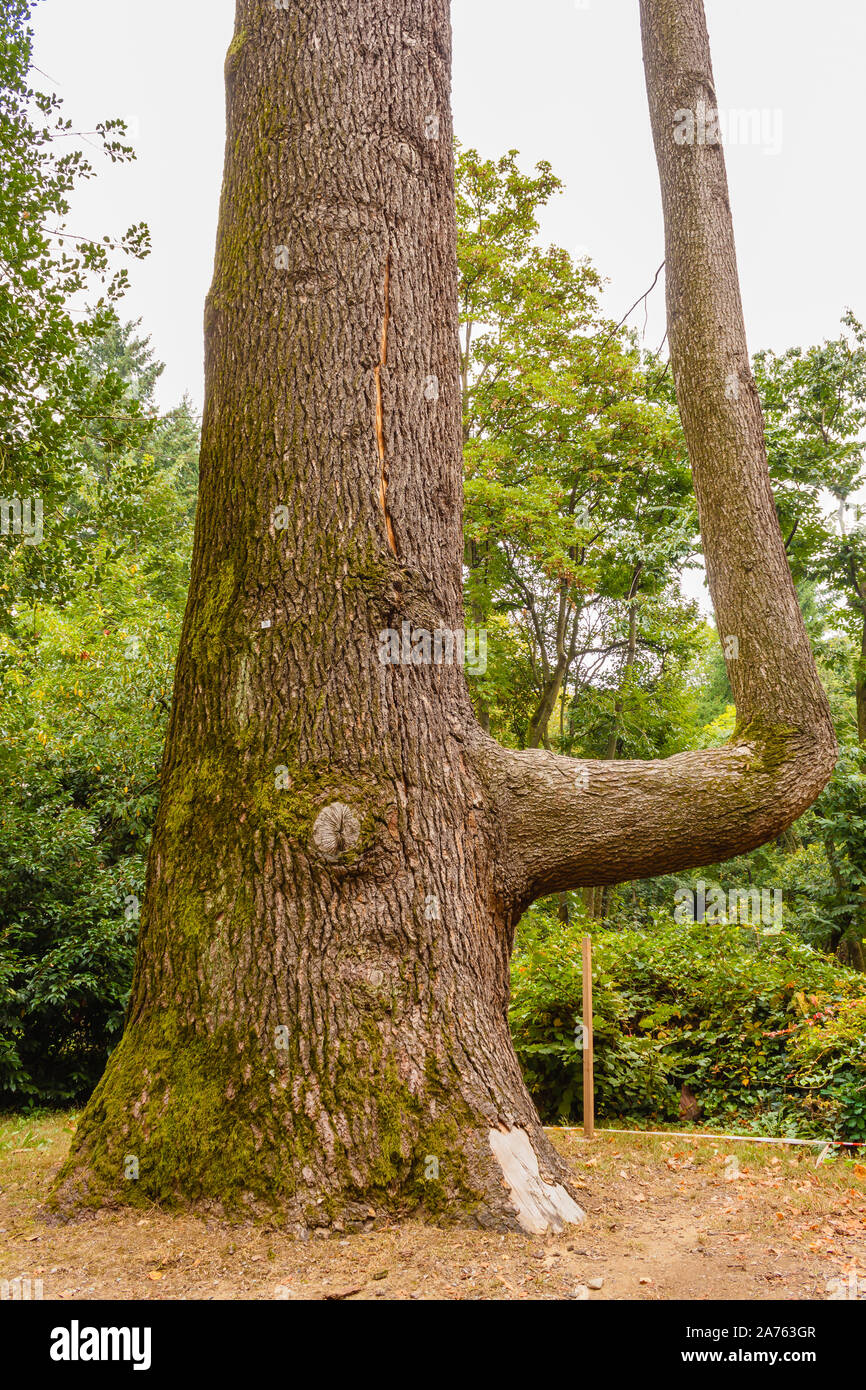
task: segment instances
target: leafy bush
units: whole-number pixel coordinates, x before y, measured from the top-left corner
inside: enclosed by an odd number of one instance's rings
[[[0,633],[0,770],[4,794],[0,809],[0,1105],[71,1104],[87,1098],[121,1029],[130,986],[147,847],[157,801],[159,769],[178,618],[136,591],[137,576],[123,566],[125,587],[110,606],[70,605],[62,614],[50,604],[12,617],[10,634]]]
[[[68,1104],[88,1096],[121,1029],[128,997],[138,924],[134,917],[127,918],[123,899],[140,891],[141,861],[126,860],[119,873],[101,864],[90,817],[67,806],[46,804],[30,814],[19,813],[4,824],[0,893],[3,898],[3,925],[0,931],[0,1102],[16,1104]]]
[[[866,1142],[866,996],[827,1002],[810,1017],[792,1039],[791,1052],[801,1084],[812,1086],[831,1111],[829,1117],[834,1126],[834,1136],[857,1142]]]
[[[534,908],[522,921],[517,949],[512,960],[512,1001],[510,1017],[515,1046],[528,1086],[544,1119],[564,1121],[580,1115],[582,1102],[582,968],[581,941],[583,926],[564,927]],[[673,1114],[674,1094],[651,1038],[629,1029],[627,1001],[595,953],[593,973],[593,1012],[595,1048],[596,1109],[598,1114]]]
[[[659,913],[648,930],[598,931],[594,934],[593,986],[596,1063],[596,1110],[600,1117],[626,1117],[644,1121],[677,1120],[682,1085],[696,1094],[704,1120],[766,1133],[858,1137],[863,1127],[866,1069],[862,1024],[866,1007],[866,983],[861,975],[842,968],[790,935],[766,936],[749,927],[703,923],[678,924]],[[513,964],[512,1030],[527,1082],[545,1119],[578,1119],[581,1113],[581,939],[587,924],[563,925],[537,909],[523,921]]]

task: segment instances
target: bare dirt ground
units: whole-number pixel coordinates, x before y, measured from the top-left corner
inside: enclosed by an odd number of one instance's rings
[[[40,1208],[75,1128],[75,1115],[0,1119],[0,1280],[41,1279],[44,1299],[389,1299],[504,1300],[588,1298],[592,1300],[825,1300],[843,1284],[866,1299],[866,1163],[841,1157],[816,1167],[816,1150],[712,1141],[706,1138],[600,1135],[589,1143],[578,1134],[554,1131],[554,1140],[572,1163],[588,1220],[566,1234],[541,1238],[452,1229],[373,1218],[363,1234],[299,1240],[271,1227],[131,1209],[58,1226],[45,1223]]]

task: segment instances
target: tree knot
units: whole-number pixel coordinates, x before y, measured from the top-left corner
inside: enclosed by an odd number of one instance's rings
[[[356,846],[360,840],[361,826],[358,817],[351,807],[336,801],[323,809],[315,821],[312,833],[312,841],[315,848],[323,858],[331,862],[337,862]]]

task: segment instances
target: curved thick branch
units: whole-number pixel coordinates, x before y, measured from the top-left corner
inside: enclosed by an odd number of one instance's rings
[[[644,61],[665,220],[668,318],[673,371],[698,504],[708,580],[741,724],[760,716],[766,724],[787,725],[832,737],[828,710],[797,601],[769,479],[762,412],[752,372],[744,324],[723,146],[716,134],[716,100],[703,0],[641,0]]]
[[[835,760],[835,744],[806,731],[778,729],[745,731],[739,740],[722,748],[685,753],[660,761],[583,761],[540,751],[513,752],[486,740],[480,757],[502,839],[500,861],[506,868],[506,896],[521,909],[540,896],[581,886],[601,886],[698,867],[742,854],[781,834],[813,801],[827,781]]]
[[[738,713],[737,731],[727,748],[684,754],[662,761],[580,763],[539,752],[513,753],[485,743],[478,752],[493,799],[511,895],[518,906],[544,893],[580,886],[602,885],[699,866],[744,853],[780,833],[819,795],[835,764],[836,744],[828,703],[817,673],[791,576],[770,483],[760,402],[751,369],[743,318],[723,148],[717,133],[715,92],[703,0],[641,0],[644,63],[665,218],[668,321],[673,372],[698,503],[708,580]]]

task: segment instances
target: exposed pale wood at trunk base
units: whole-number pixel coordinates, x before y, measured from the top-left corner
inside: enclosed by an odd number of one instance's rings
[[[654,763],[589,763],[589,791],[574,787],[583,764],[545,753],[504,751],[477,727],[458,665],[382,664],[381,631],[462,629],[461,446],[448,0],[299,0],[283,10],[261,0],[241,0],[227,67],[228,142],[214,282],[206,310],[207,396],[193,565],[127,1031],[83,1117],[56,1195],[62,1209],[111,1201],[209,1203],[239,1210],[269,1210],[301,1225],[340,1229],[376,1213],[415,1210],[512,1229],[546,1230],[580,1218],[566,1167],[546,1138],[520,1075],[508,1032],[509,959],[517,917],[537,894],[681,868],[742,851],[781,831],[822,788],[833,762],[833,738],[778,536],[743,334],[721,152],[677,147],[666,136],[672,110],[712,86],[700,2],[642,4],[652,111],[665,202],[673,357],[723,631],[740,633],[740,664],[731,672],[742,720],[733,747]],[[735,409],[716,378],[734,363],[743,392]]]

